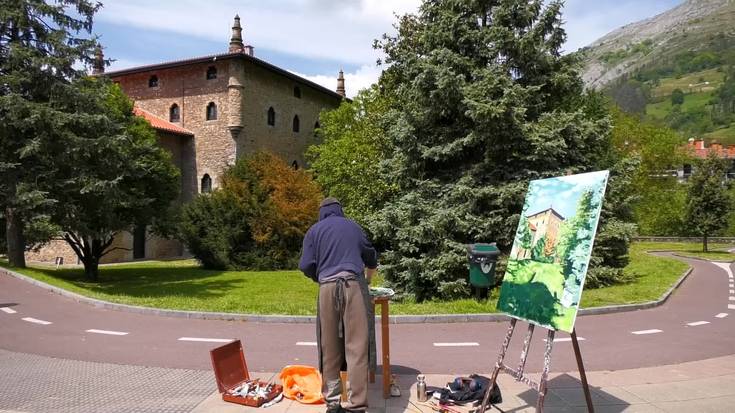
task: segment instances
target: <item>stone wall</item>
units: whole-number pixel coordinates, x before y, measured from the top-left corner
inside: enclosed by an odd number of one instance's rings
[[[245,65],[244,99],[243,108],[244,129],[238,139],[238,156],[262,149],[268,150],[281,156],[290,164],[297,160],[299,167],[304,165],[304,153],[307,147],[314,142],[314,128],[322,109],[332,109],[340,105],[341,99],[323,92],[304,83],[299,82],[246,60]],[[267,114],[270,107],[274,108],[276,114],[274,127],[267,124]],[[300,126],[299,132],[292,132],[293,118],[298,114]],[[294,97],[294,87],[299,87],[301,94],[301,98]]]

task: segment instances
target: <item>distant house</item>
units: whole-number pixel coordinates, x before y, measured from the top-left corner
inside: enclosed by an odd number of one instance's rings
[[[546,209],[527,216],[529,227],[532,235],[531,248],[522,252],[522,258],[526,258],[530,257],[531,251],[540,239],[544,238],[547,246],[551,246],[555,245],[559,230],[562,223],[565,219],[559,212],[553,209],[553,206]]]
[[[714,152],[719,158],[730,160],[730,165],[726,177],[728,179],[735,179],[735,145],[731,145],[725,146],[715,141],[711,142],[709,147],[706,147],[703,139],[698,139],[690,138],[684,149],[691,157],[696,158],[703,159],[707,157],[709,153]],[[686,163],[679,169],[676,172],[677,179],[682,182],[689,178],[693,171],[693,167],[691,163]]]

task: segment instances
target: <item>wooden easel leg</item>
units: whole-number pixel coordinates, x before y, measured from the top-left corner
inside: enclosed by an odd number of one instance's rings
[[[519,376],[522,376],[525,366],[531,341],[535,327],[533,324],[529,324],[527,333],[525,337],[523,347],[519,364],[517,371]]]
[[[500,370],[516,324],[517,320],[518,319],[512,318],[506,336],[502,345],[500,353],[492,374],[488,388],[485,393],[480,407],[477,411],[477,413],[484,413],[488,406],[491,392],[496,382]]]
[[[586,401],[589,413],[594,413],[594,409],[588,384],[580,350],[576,333],[576,329],[573,329],[571,334],[572,342],[578,367],[579,372],[582,383]]]
[[[545,397],[547,390],[547,382],[549,370],[550,370],[551,354],[552,349],[554,340],[555,332],[554,330],[549,330],[547,337],[545,354],[544,355],[544,365],[538,389],[539,396],[537,401],[536,412],[541,413],[543,412],[543,405]]]

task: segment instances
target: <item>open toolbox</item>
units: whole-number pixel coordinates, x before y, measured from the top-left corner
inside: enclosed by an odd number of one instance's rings
[[[255,407],[259,407],[277,397],[283,390],[281,385],[263,382],[258,379],[250,379],[240,339],[209,351],[218,388],[224,401]]]

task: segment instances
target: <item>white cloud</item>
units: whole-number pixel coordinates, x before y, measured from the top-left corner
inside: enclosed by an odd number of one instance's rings
[[[345,87],[348,98],[354,98],[360,90],[367,88],[376,82],[382,72],[381,68],[374,65],[362,65],[357,71],[350,73],[344,73],[345,81]],[[296,72],[292,72],[298,75],[314,82],[331,90],[335,90],[337,83],[337,74],[309,76]]]
[[[384,1],[380,0],[287,0],[271,2],[225,0],[209,2],[204,7],[201,1],[191,0],[162,0],[153,2],[146,0],[108,1],[96,19],[106,22],[129,25],[138,28],[159,30],[221,42],[225,48],[230,35],[233,16],[239,12],[244,30],[245,41],[255,46],[256,51],[261,48],[307,58],[330,59],[360,65],[375,61],[378,55],[372,48],[373,39],[378,38],[385,32],[392,32],[393,12],[401,14],[418,9],[419,0]]]

